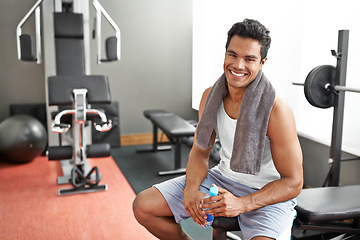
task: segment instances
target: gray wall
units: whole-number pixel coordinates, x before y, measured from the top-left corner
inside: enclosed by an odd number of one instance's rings
[[[321,187],[325,179],[328,172],[329,166],[328,161],[330,154],[330,149],[329,147],[302,137],[299,137],[300,143],[302,148],[304,161],[303,165],[304,173],[304,184],[311,187]],[[341,163],[340,178],[340,185],[351,185],[360,184],[360,179],[359,175],[360,169],[360,159],[355,161],[345,161]],[[354,158],[356,156],[343,152],[342,155],[342,159]]]
[[[96,65],[96,57],[95,40],[91,40],[91,73],[107,75],[110,80],[112,100],[119,102],[120,120],[121,134],[143,133],[152,131],[149,121],[145,120],[142,113],[144,109],[159,108],[174,112],[187,119],[194,119],[198,116],[191,106],[192,23],[192,0],[156,0],[116,1],[104,0],[100,2],[121,29],[122,39],[122,61]],[[1,45],[0,52],[1,56],[0,69],[2,75],[0,79],[0,122],[9,116],[9,104],[36,103],[45,103],[44,66],[17,60],[15,30],[17,25],[31,7],[37,1],[6,0],[0,2],[0,27],[1,31],[0,40]],[[103,28],[103,42],[107,36],[114,35],[110,28]],[[31,21],[24,26],[31,34],[33,26]],[[103,25],[107,25],[104,18]]]
[[[9,104],[36,103],[45,103],[44,71],[43,65],[39,65],[29,62],[21,62],[17,60],[16,43],[16,26],[35,2],[34,1],[8,0],[0,1],[0,73],[1,71],[0,80],[0,122],[9,116]],[[25,33],[33,33],[34,25],[33,17],[30,22],[24,28]]]

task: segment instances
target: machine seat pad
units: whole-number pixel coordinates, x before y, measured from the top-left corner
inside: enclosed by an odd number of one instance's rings
[[[296,207],[298,213],[298,217],[302,222],[311,223],[321,221],[331,221],[349,219],[360,218],[360,185],[351,185],[353,186],[330,187],[303,189],[301,193],[297,198],[298,204]]]
[[[195,127],[192,125],[187,121],[175,114],[165,112],[167,113],[161,113],[152,115],[150,120],[151,120],[153,124],[161,129],[169,138],[173,138],[188,137],[193,136],[195,132]]]
[[[51,146],[49,147],[48,148],[48,159],[51,160],[58,160],[71,159],[73,156],[73,147],[71,146]],[[87,158],[97,158],[106,157],[110,156],[110,150],[111,152],[110,144],[106,143],[93,143],[95,144],[87,145],[86,148]]]
[[[48,78],[49,105],[72,105],[73,101],[73,94],[72,90],[75,89],[85,88],[88,90],[87,95],[87,102],[90,104],[109,104],[111,101],[110,92],[109,81],[107,77],[102,75],[76,76],[70,76],[61,75],[57,76],[52,76]]]

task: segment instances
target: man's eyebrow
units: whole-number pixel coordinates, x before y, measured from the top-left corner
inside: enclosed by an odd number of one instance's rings
[[[227,50],[228,53],[231,53],[237,55],[237,53],[235,51],[231,50]]]
[[[258,56],[254,55],[248,55],[244,57],[250,58],[257,59],[258,59]]]
[[[258,56],[254,55],[247,55],[244,57],[249,58],[258,59]],[[233,54],[238,55],[235,51],[231,50],[227,50],[228,53],[232,53]]]

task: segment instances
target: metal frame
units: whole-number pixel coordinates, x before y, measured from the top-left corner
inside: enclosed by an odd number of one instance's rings
[[[32,14],[35,13],[35,30],[36,52],[36,61],[38,65],[42,63],[41,38],[41,26],[40,5],[45,0],[38,0],[19,23],[16,29],[17,42],[17,46],[18,60],[21,60],[21,54],[20,37],[22,33],[22,27]],[[114,21],[102,6],[98,0],[92,0],[92,4],[96,10],[96,27],[97,49],[97,63],[99,64],[106,61],[101,58],[101,42],[102,44],[101,37],[101,16],[103,15],[108,22],[115,31],[115,36],[117,40],[117,53],[116,51],[117,60],[120,60],[121,56],[120,51],[121,41],[121,37],[120,39],[121,34],[120,29]]]
[[[331,165],[331,172],[329,176],[328,183],[329,186],[339,186],[340,173],[341,161],[341,149],[342,143],[343,123],[344,109],[345,91],[340,91],[335,97],[333,118],[332,135],[330,150],[330,156],[329,163],[333,165]],[[337,59],[335,85],[345,86],[346,82],[347,63],[348,51],[349,34],[349,30],[340,30],[338,36],[338,50],[335,56]],[[332,52],[334,56],[334,51],[332,51]]]
[[[20,22],[17,26],[16,30],[17,40],[17,47],[18,59],[21,60],[21,52],[20,41],[20,37],[22,33],[22,27],[29,18],[35,11],[35,31],[36,51],[36,60],[37,64],[41,64],[42,62],[41,41],[41,24],[40,19],[41,21],[40,10],[40,4],[45,0],[38,0],[28,12]]]
[[[101,15],[103,15],[108,22],[109,22],[111,26],[115,31],[115,35],[117,39],[117,60],[120,60],[120,30],[119,28],[110,16],[105,10],[99,2],[98,0],[92,0],[93,5],[96,10],[96,28],[97,48],[97,63],[100,64],[105,60],[101,60]]]

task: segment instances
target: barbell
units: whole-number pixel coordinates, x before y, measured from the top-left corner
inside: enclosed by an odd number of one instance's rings
[[[335,85],[336,73],[336,68],[331,65],[321,65],[316,67],[310,71],[306,78],[305,83],[292,83],[295,85],[299,85],[304,86],[304,90],[305,96],[309,103],[315,107],[324,108],[328,108],[334,106],[335,96],[338,95],[339,91],[345,91],[356,92],[360,93],[360,89],[347,87],[345,86]]]

